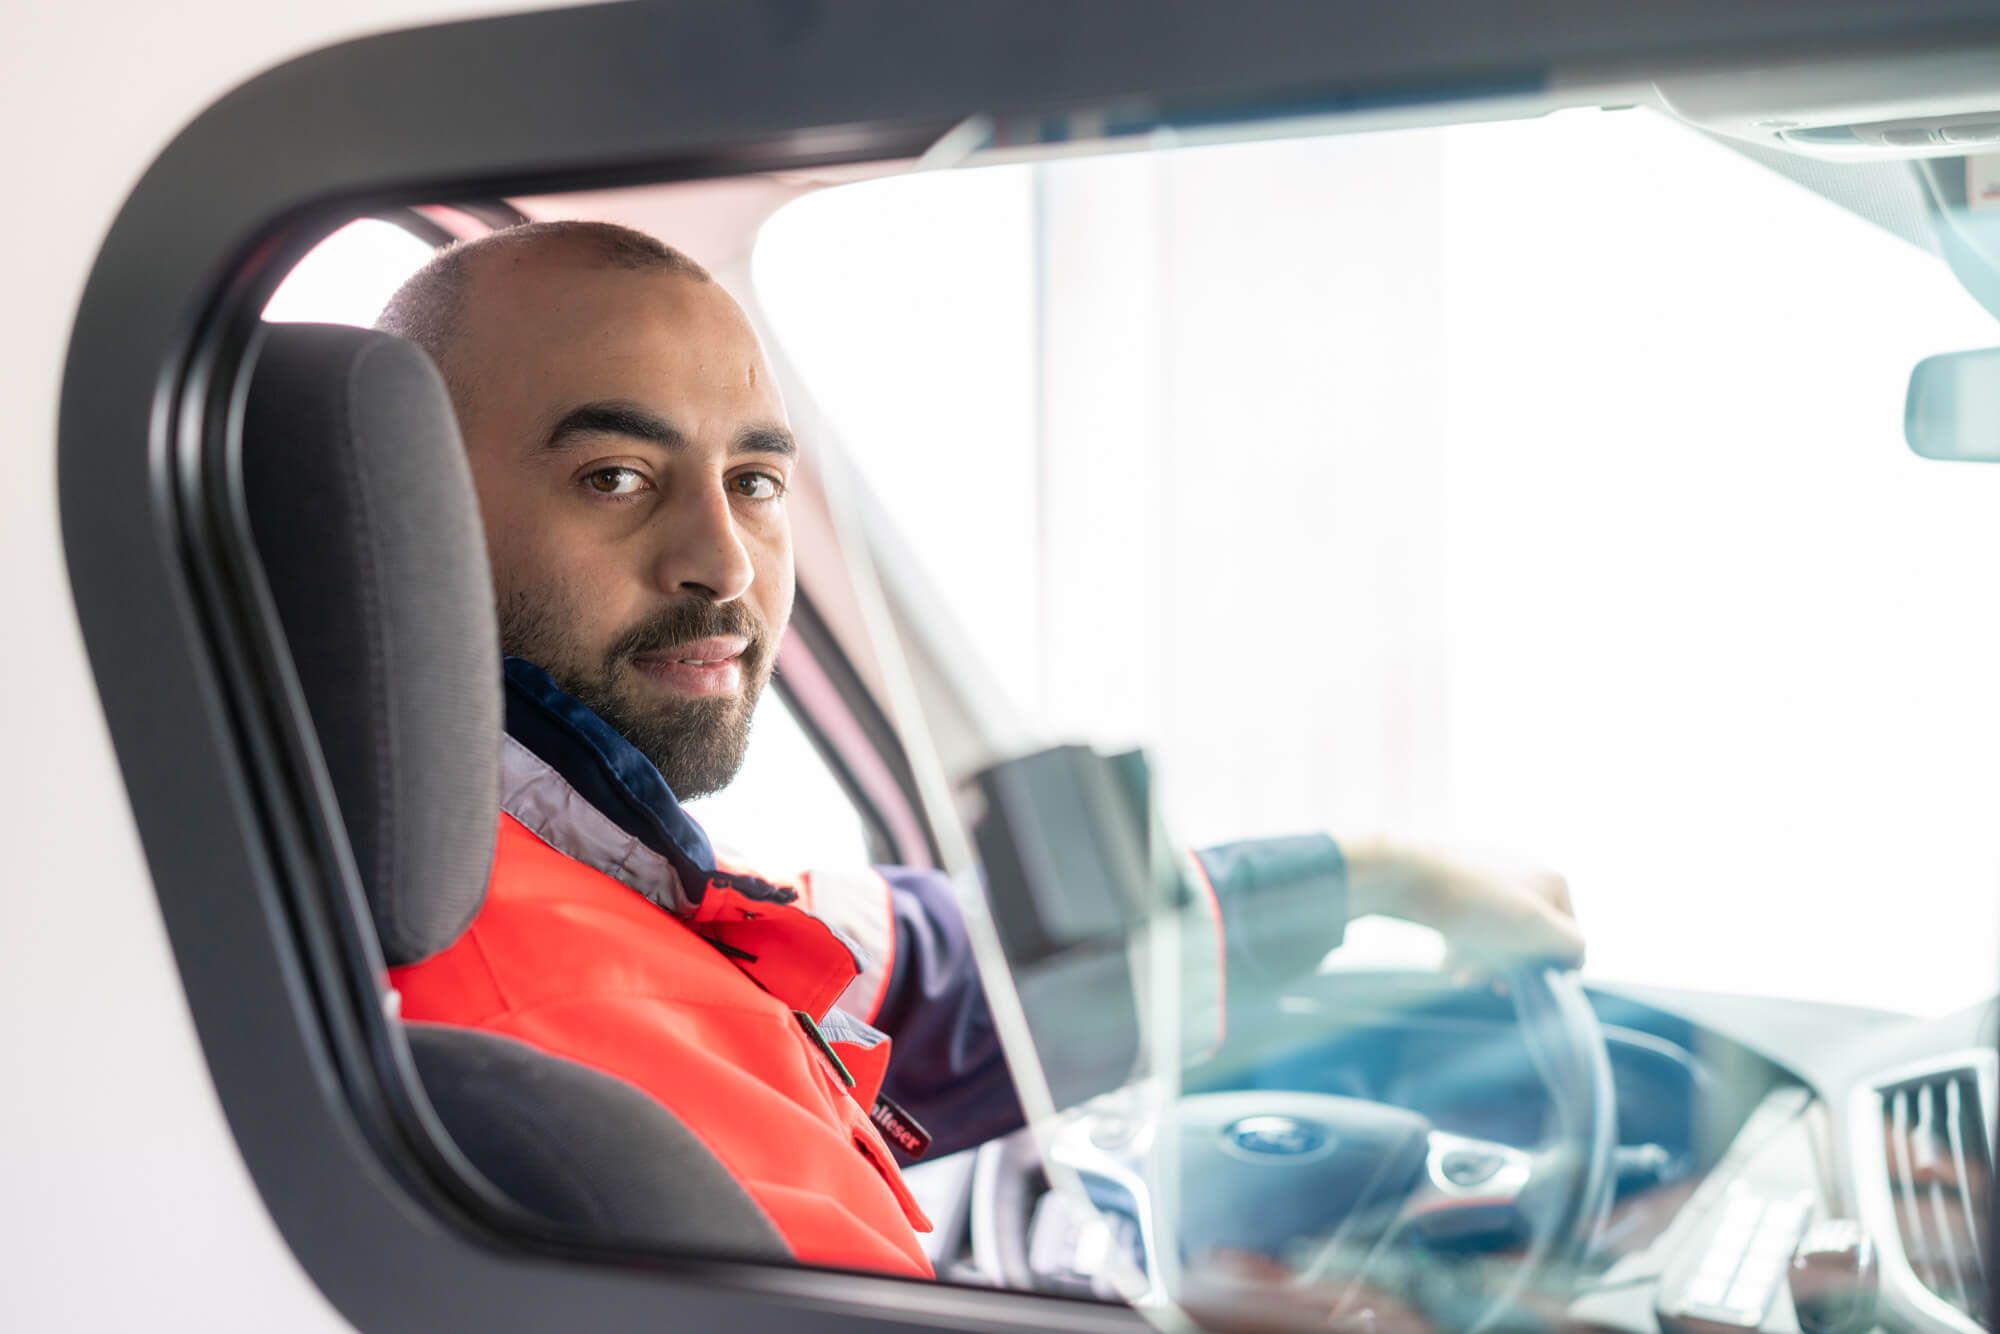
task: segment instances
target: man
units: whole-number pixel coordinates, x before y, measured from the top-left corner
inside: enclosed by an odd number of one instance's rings
[[[735,775],[792,606],[795,576],[785,496],[800,458],[775,381],[743,312],[695,263],[647,236],[602,224],[556,223],[519,227],[442,254],[393,297],[378,326],[422,345],[442,369],[459,418],[489,542],[506,663],[508,727],[500,843],[486,904],[457,945],[395,975],[406,1017],[503,1032],[628,1080],[666,1104],[723,1161],[801,1261],[927,1274],[913,1230],[927,1228],[877,1128],[911,1148],[929,1126],[940,1150],[968,1145],[1020,1123],[952,896],[934,873],[814,874],[789,887],[723,868],[679,801],[718,790]],[[1581,946],[1552,876],[1501,877],[1380,843],[1337,845],[1319,836],[1204,853],[1233,955],[1286,946],[1307,962],[1335,943],[1346,918],[1380,911],[1431,924],[1484,951],[1574,960]],[[1314,896],[1313,920],[1299,920],[1300,892]],[[1282,898],[1285,913],[1251,911]]]

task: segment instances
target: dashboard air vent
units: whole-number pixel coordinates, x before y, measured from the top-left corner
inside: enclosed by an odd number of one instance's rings
[[[1983,1267],[1982,1232],[1990,1223],[1987,1208],[1992,1162],[1977,1073],[1969,1067],[1938,1072],[1880,1088],[1890,1192],[1903,1251],[1915,1276],[1933,1294],[1983,1326],[1986,1317],[1988,1277]]]

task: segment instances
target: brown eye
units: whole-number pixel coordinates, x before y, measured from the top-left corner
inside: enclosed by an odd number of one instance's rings
[[[784,486],[782,480],[769,473],[749,473],[731,479],[731,484],[736,493],[751,500],[773,500],[783,494]]]
[[[583,482],[594,493],[607,496],[621,496],[634,494],[644,486],[646,480],[635,469],[622,467],[606,467],[584,475]]]

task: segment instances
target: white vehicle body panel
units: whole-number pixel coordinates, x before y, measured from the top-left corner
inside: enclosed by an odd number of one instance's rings
[[[7,236],[9,317],[0,333],[0,400],[11,429],[0,469],[0,544],[9,650],[0,660],[0,729],[11,761],[0,775],[0,838],[11,851],[0,908],[0,1141],[0,1239],[9,1280],[0,1287],[0,1325],[13,1330],[110,1327],[310,1330],[342,1324],[274,1229],[237,1152],[195,1037],[75,618],[59,529],[55,472],[58,395],[71,323],[99,244],[133,184],[180,127],[228,90],[290,57],[351,36],[507,9],[491,0],[351,0],[341,5],[277,5],[230,0],[162,7],[31,4],[9,11],[0,63],[0,106],[11,185]]]

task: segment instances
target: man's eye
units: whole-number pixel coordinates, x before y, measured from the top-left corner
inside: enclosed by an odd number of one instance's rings
[[[737,494],[745,498],[755,500],[771,500],[783,495],[785,487],[783,480],[769,473],[750,473],[731,478],[730,485]]]
[[[624,467],[605,467],[586,474],[583,481],[587,488],[598,494],[608,496],[625,496],[635,494],[646,486],[646,478],[635,469]]]

